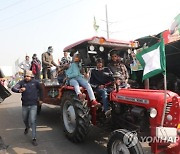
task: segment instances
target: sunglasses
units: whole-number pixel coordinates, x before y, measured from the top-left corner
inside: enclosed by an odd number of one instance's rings
[[[24,76],[27,77],[32,77],[30,76]]]

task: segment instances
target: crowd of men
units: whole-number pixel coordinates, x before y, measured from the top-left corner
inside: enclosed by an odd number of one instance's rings
[[[24,74],[26,70],[31,70],[35,79],[41,79],[39,78],[46,79],[50,79],[53,77],[52,74],[54,67],[56,68],[56,75],[61,74],[62,69],[67,69],[72,61],[72,59],[68,54],[67,52],[64,52],[64,56],[59,60],[58,59],[58,64],[55,62],[54,61],[52,53],[53,53],[53,47],[51,46],[49,46],[46,52],[42,53],[41,58],[41,60],[38,59],[37,54],[33,54],[32,59],[31,61],[30,58],[27,54],[25,57],[25,60],[19,64],[19,66],[24,72]],[[107,66],[109,70],[110,70],[112,74],[117,74],[118,72],[121,79],[124,83],[128,83],[128,81],[129,75],[126,67],[121,60],[121,57],[114,51],[113,50],[110,54],[111,58]],[[42,73],[42,78],[41,76]],[[103,63],[103,60],[102,61]]]
[[[41,79],[41,69],[42,71],[42,79],[50,79],[54,76],[52,76],[53,69],[52,71],[54,65],[57,68],[62,66],[63,65],[67,65],[65,64],[70,63],[71,59],[68,55],[68,54],[69,53],[65,52],[63,57],[62,57],[60,61],[58,61],[58,64],[55,63],[53,57],[52,52],[53,54],[53,50],[52,46],[49,46],[46,52],[42,53],[41,57],[41,61],[38,59],[37,54],[33,54],[32,59],[32,61],[30,61],[30,57],[27,55],[25,56],[25,60],[20,63],[19,66],[21,70],[22,68],[24,75],[27,70],[31,70],[35,79]]]

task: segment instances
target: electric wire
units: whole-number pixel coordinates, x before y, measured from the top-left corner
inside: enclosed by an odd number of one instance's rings
[[[22,15],[22,14],[37,8],[47,3],[53,1],[51,0],[52,1],[48,0],[44,2],[39,4],[40,5],[37,5],[26,10],[13,15],[8,17],[1,20],[0,21],[1,22],[7,21],[8,20],[14,17],[17,17],[18,15]]]
[[[76,1],[70,4],[68,4],[64,6],[54,10],[48,12],[44,14],[30,20],[25,21],[12,26],[7,27],[3,29],[0,29],[0,31],[8,30],[9,29],[14,28],[23,24],[26,24],[39,19],[48,15],[56,12],[61,11],[61,10],[76,4],[84,0],[79,0],[77,1]]]
[[[20,0],[16,2],[5,7],[0,9],[0,11],[3,11],[11,7],[16,5],[25,1],[26,0]]]

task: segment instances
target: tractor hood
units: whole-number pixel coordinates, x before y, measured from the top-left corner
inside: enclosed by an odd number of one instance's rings
[[[114,91],[112,92],[110,96],[110,100],[114,102],[129,105],[146,108],[148,112],[149,111],[153,108],[157,110],[158,113],[156,118],[151,121],[152,123],[150,124],[160,125],[163,113],[165,108],[165,117],[164,126],[168,127],[169,126],[177,127],[178,124],[180,124],[180,96],[175,93],[167,90],[166,93],[166,101],[167,99],[166,109],[165,106],[165,95],[164,90],[156,90],[138,89],[120,89],[118,92]],[[173,121],[169,121],[169,119],[171,120]]]
[[[165,98],[164,94],[164,90],[158,90],[140,89],[121,89],[117,92],[118,91],[113,91],[111,94],[111,101],[113,101],[121,103],[131,104],[133,105],[145,107],[147,109],[154,107],[152,108],[157,108],[161,107],[161,109],[164,105],[164,98]],[[175,93],[167,90],[166,94],[167,102],[172,102],[172,98],[175,96],[179,96]]]

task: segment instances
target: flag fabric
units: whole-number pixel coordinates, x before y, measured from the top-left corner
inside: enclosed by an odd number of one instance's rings
[[[171,25],[170,30],[171,35],[172,34],[176,32],[177,30],[180,34],[180,14],[178,14],[174,19],[174,20]]]
[[[15,69],[16,73],[19,72],[19,57],[15,62]]]
[[[165,73],[166,71],[166,67],[165,50],[163,38],[161,41],[157,43],[150,47],[143,50],[139,53],[136,56],[136,57],[139,61],[142,66],[144,71],[143,72],[143,76],[142,80],[144,80],[154,76],[160,73]]]
[[[99,25],[97,25],[95,17],[94,16],[94,21],[93,26],[95,31],[97,32],[98,28],[99,30]]]

